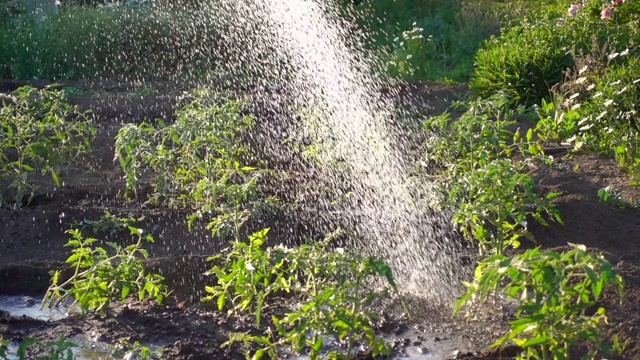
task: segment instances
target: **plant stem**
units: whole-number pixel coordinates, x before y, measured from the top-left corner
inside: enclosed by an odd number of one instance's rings
[[[356,279],[356,285],[354,289],[355,294],[354,295],[354,300],[352,304],[352,316],[355,316],[357,314],[359,301],[360,298],[359,293],[361,282],[361,277],[358,275]],[[349,338],[347,352],[347,357],[350,359],[354,341],[353,334],[353,327],[349,330],[348,336]]]

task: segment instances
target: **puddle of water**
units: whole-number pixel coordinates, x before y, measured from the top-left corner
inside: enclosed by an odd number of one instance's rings
[[[69,316],[69,312],[74,310],[70,303],[62,304],[55,308],[42,309],[42,300],[40,299],[27,296],[3,296],[0,296],[0,310],[7,311],[12,317],[26,317],[48,321],[55,321],[63,319]],[[127,355],[127,351],[116,357],[112,355],[118,348],[116,345],[94,340],[87,334],[79,334],[65,340],[77,344],[72,350],[77,360],[113,360],[125,358],[128,359],[138,359],[139,357]],[[19,360],[16,354],[19,347],[19,343],[11,342],[8,348],[9,352],[7,360]],[[153,351],[160,349],[160,344],[142,344],[148,347]]]
[[[462,351],[469,350],[470,344],[461,339],[453,338],[445,338],[433,337],[427,338],[427,335],[416,330],[407,330],[398,335],[392,336],[385,336],[384,338],[388,343],[393,344],[397,339],[406,341],[407,345],[402,345],[398,347],[399,351],[395,351],[391,359],[398,360],[424,359],[431,360],[443,360],[455,358],[458,353]],[[309,356],[297,354],[290,358],[295,360],[308,360]],[[325,338],[325,344],[332,344],[333,340],[330,338]],[[332,349],[329,345],[324,351],[328,352]]]
[[[67,317],[69,308],[66,306],[62,306],[55,308],[42,309],[42,301],[43,300],[27,296],[0,296],[0,309],[8,312],[11,316],[18,317],[26,316],[27,317],[41,320],[56,321]]]
[[[115,345],[98,341],[94,341],[86,334],[79,334],[65,340],[78,345],[71,349],[74,355],[74,359],[79,360],[123,360],[121,359],[135,360],[140,359],[140,356],[134,355],[123,351],[117,356],[113,355],[118,347]],[[8,346],[7,360],[19,360],[18,356],[16,355],[20,344],[11,341]],[[162,347],[152,344],[144,344],[147,346],[154,352],[160,349]]]
[[[429,337],[425,334],[414,330],[408,330],[393,338],[398,339],[408,339],[408,345],[402,348],[402,352],[394,356],[393,359],[424,359],[443,360],[455,357],[458,352],[469,349],[469,344],[460,339],[452,338]]]
[[[67,340],[77,345],[77,347],[73,349],[77,360],[116,360],[117,358],[112,356],[113,352],[115,349],[114,345],[91,340],[87,334],[79,334]]]
[[[7,348],[8,352],[6,355],[6,360],[19,360],[17,356],[18,355],[15,355],[18,349],[18,344],[17,344],[14,342],[9,342]]]
[[[120,351],[116,352],[121,346],[93,340],[86,334],[79,334],[68,340],[78,345],[78,346],[74,352],[77,360],[118,360],[122,359],[133,360],[141,359],[139,355],[135,355],[127,351]],[[144,342],[140,345],[149,347],[152,353],[154,353],[162,349],[162,347],[168,344],[154,344]],[[119,355],[113,355],[117,353]]]

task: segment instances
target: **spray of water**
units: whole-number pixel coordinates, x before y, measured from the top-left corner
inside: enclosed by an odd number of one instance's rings
[[[234,14],[224,28],[227,36],[237,44],[247,44],[231,64],[230,69],[261,67],[258,77],[265,87],[277,83],[287,88],[287,100],[312,111],[313,115],[305,118],[305,130],[322,149],[318,156],[326,164],[340,162],[340,166],[324,166],[324,177],[334,182],[333,187],[349,194],[333,191],[333,197],[341,195],[349,199],[342,206],[342,215],[351,218],[354,231],[362,242],[362,250],[381,256],[392,266],[404,291],[424,296],[438,303],[446,303],[458,292],[460,269],[448,217],[432,210],[421,198],[429,195],[429,184],[409,187],[408,181],[413,162],[407,154],[412,146],[394,121],[402,113],[396,103],[397,93],[382,90],[389,82],[380,71],[375,56],[366,50],[352,25],[345,21],[344,10],[327,2],[308,0],[223,1],[227,13]],[[328,211],[336,205],[332,198],[317,207],[325,210],[324,221],[330,223],[335,213]],[[247,57],[255,57],[256,53],[264,55],[265,63],[247,61]]]
[[[359,240],[357,249],[383,257],[392,266],[403,291],[428,297],[437,304],[446,303],[457,293],[461,269],[456,254],[458,244],[454,239],[448,216],[434,211],[424,199],[430,196],[428,183],[408,184],[409,176],[415,159],[409,155],[415,146],[397,124],[403,110],[397,103],[398,93],[389,90],[390,79],[385,78],[377,57],[365,48],[365,37],[354,27],[347,9],[333,1],[315,0],[210,0],[190,8],[170,2],[149,12],[159,24],[172,24],[177,39],[157,39],[161,43],[172,40],[173,47],[184,49],[186,54],[197,59],[199,66],[217,69],[210,82],[227,89],[250,90],[257,101],[266,102],[279,114],[291,114],[292,109],[305,109],[307,114],[301,117],[302,131],[319,150],[318,154],[323,180],[331,186],[314,204],[318,226],[329,230],[332,224],[349,224]],[[192,49],[190,39],[204,33],[217,33],[217,42],[208,47],[202,42]],[[274,133],[282,130],[282,126],[274,123],[262,127],[272,126]],[[179,19],[178,25],[164,18]],[[283,150],[274,144],[273,151]],[[213,52],[215,59],[207,60]]]

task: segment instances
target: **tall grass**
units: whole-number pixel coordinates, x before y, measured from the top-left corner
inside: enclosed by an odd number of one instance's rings
[[[73,6],[47,20],[35,19],[29,16],[17,16],[0,26],[0,76],[21,79],[34,78],[56,80],[103,77],[120,77],[171,76],[203,66],[210,66],[220,58],[218,39],[214,26],[208,26],[207,21],[210,17],[198,19],[196,26],[192,12],[176,10],[169,11],[151,7],[138,7],[134,8],[119,6],[85,7]]]

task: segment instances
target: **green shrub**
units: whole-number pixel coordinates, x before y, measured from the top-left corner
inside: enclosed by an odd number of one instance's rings
[[[573,17],[567,17],[566,8],[559,14],[555,12],[558,7],[551,7],[540,15],[526,17],[520,23],[504,30],[502,34],[487,41],[476,56],[476,68],[470,83],[471,90],[484,98],[501,91],[509,95],[514,103],[526,105],[538,105],[543,99],[550,100],[550,89],[564,80],[566,70],[573,69],[577,56],[590,56],[606,47],[618,52],[634,46],[638,40],[636,22],[608,21],[600,19],[601,2],[593,0]]]
[[[523,21],[520,25],[512,27],[504,32],[501,36],[492,38],[484,43],[483,48],[478,51],[476,57],[474,74],[470,82],[470,89],[478,95],[484,97],[488,97],[501,91],[506,93],[515,103],[526,105],[533,105],[539,103],[542,99],[550,97],[550,87],[563,80],[565,70],[574,66],[574,61],[567,44],[569,43],[568,36],[564,30],[551,21]]]
[[[573,346],[583,346],[587,341],[595,345],[586,358],[593,359],[599,352],[609,357],[613,351],[620,352],[623,347],[615,336],[612,344],[607,343],[607,336],[604,326],[607,320],[605,308],[600,307],[599,302],[608,286],[613,286],[621,298],[624,290],[624,280],[615,272],[611,264],[601,256],[587,252],[585,245],[572,245],[572,249],[562,253],[532,249],[511,258],[503,255],[495,255],[479,263],[473,283],[467,283],[468,292],[458,300],[455,307],[457,312],[475,297],[484,302],[491,295],[503,294],[507,300],[516,303],[517,319],[511,322],[511,329],[507,334],[495,342],[492,346],[498,346],[512,340],[524,350],[516,359],[563,360],[575,358],[570,353]]]

